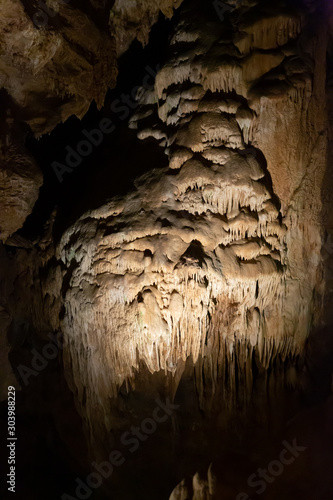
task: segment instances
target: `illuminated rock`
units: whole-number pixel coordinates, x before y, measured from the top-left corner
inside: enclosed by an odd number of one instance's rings
[[[135,383],[135,373],[143,361],[151,373],[163,370],[180,379],[186,358],[201,364],[202,371],[196,382],[204,406],[204,378],[211,378],[214,384],[228,384],[233,401],[239,397],[246,402],[251,396],[253,359],[267,370],[277,357],[295,359],[302,352],[310,330],[314,326],[315,295],[322,282],[320,253],[322,241],[320,193],[326,166],[325,114],[323,97],[325,78],[320,66],[325,56],[326,34],[315,29],[316,45],[309,39],[300,53],[300,28],[305,22],[302,12],[277,16],[256,5],[240,11],[243,42],[241,48],[237,22],[229,38],[224,33],[225,24],[208,15],[209,20],[185,10],[171,38],[169,58],[156,76],[156,100],[141,92],[139,114],[131,119],[131,128],[136,128],[140,139],[154,138],[169,156],[170,163],[165,169],[157,166],[137,180],[133,191],[83,215],[63,236],[57,250],[57,257],[65,265],[67,288],[64,300],[64,317],[60,324],[67,340],[64,354],[65,370],[80,403],[91,437],[110,430],[108,424],[109,400],[116,397],[121,386]],[[297,377],[289,377],[292,385],[297,383]],[[282,82],[280,72],[288,76]]]

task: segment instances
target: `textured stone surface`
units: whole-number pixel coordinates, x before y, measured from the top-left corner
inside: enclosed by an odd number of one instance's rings
[[[115,35],[117,50],[117,54],[120,55],[127,50],[131,43],[136,37],[143,45],[147,44],[151,27],[158,19],[159,14],[162,13],[168,18],[172,17],[175,9],[181,5],[182,0],[138,0],[130,1],[116,0],[110,12],[110,22],[111,30]]]
[[[139,139],[154,138],[169,156],[169,167],[154,169],[137,180],[134,191],[82,216],[64,235],[57,249],[57,257],[66,267],[65,313],[61,325],[66,337],[65,368],[92,434],[110,430],[108,402],[123,384],[133,383],[141,361],[153,372],[164,370],[179,380],[187,357],[199,362],[204,377],[198,376],[198,394],[204,399],[204,379],[228,386],[230,399],[246,401],[251,393],[253,357],[267,371],[277,359],[295,359],[302,352],[309,333],[321,316],[315,297],[320,293],[323,281],[320,253],[323,242],[321,223],[321,192],[326,166],[325,74],[323,70],[327,41],[325,30],[318,29],[317,19],[294,10],[283,13],[255,4],[241,10],[233,32],[228,31],[228,19],[222,24],[211,13],[191,14],[191,7],[185,9],[170,43],[170,56],[156,78],[155,90],[140,93],[141,110],[131,120],[130,126],[137,129]],[[286,384],[298,385],[295,368],[286,364]]]
[[[65,121],[72,113],[82,118],[94,99],[101,108],[108,88],[114,86],[117,74],[116,52],[114,42],[109,33],[101,29],[87,13],[64,3],[46,2],[44,11],[29,2],[13,1],[1,1],[0,12],[0,78],[2,113],[1,119],[0,182],[1,197],[0,204],[0,237],[2,241],[22,227],[27,217],[31,212],[39,194],[39,189],[42,183],[42,176],[34,160],[24,148],[25,136],[29,126],[37,136],[50,131],[59,123]],[[43,14],[36,17],[38,11]]]
[[[3,2],[0,34],[3,50],[1,78],[6,89],[1,150],[1,231],[0,302],[3,384],[14,380],[8,360],[9,345],[19,360],[21,346],[28,364],[29,349],[46,341],[49,330],[65,334],[64,371],[83,420],[92,458],[103,458],[115,444],[116,435],[147,418],[147,408],[156,397],[177,397],[181,407],[164,432],[160,427],[137,462],[130,456],[109,490],[115,498],[158,498],[135,488],[134,476],[147,477],[152,484],[166,479],[162,462],[176,479],[162,492],[173,500],[210,498],[218,490],[218,499],[239,494],[239,482],[245,479],[250,459],[257,435],[243,447],[249,455],[234,457],[229,447],[219,475],[214,461],[207,478],[185,467],[189,461],[209,463],[241,427],[249,414],[247,434],[288,416],[285,406],[297,407],[299,391],[326,396],[332,371],[331,336],[324,341],[316,332],[332,318],[332,173],[327,158],[331,151],[332,108],[330,72],[325,73],[328,32],[317,6],[295,9],[250,0],[221,19],[210,4],[184,7],[171,37],[168,58],[156,77],[155,90],[138,92],[139,109],[128,123],[149,151],[152,142],[161,146],[161,161],[153,162],[147,154],[147,172],[136,180],[132,192],[101,202],[99,208],[88,211],[67,229],[54,250],[52,240],[54,213],[43,235],[33,243],[15,234],[33,208],[42,179],[34,161],[24,149],[25,122],[39,135],[74,113],[81,117],[93,98],[101,105],[108,85],[115,83],[116,59],[136,36],[145,45],[150,28],[161,10],[168,17],[180,2],[115,2],[109,22],[107,2],[92,1],[90,14],[71,5],[59,7],[59,18],[50,19],[50,26],[38,30],[32,23],[33,12],[18,2]],[[329,452],[331,400],[314,415],[304,414],[304,423],[323,430],[319,448],[313,442],[310,461],[298,463],[295,475],[291,474],[267,498],[282,498],[296,480],[302,485],[302,474],[310,477],[313,466],[321,485],[320,498],[330,498],[323,471],[333,459]],[[41,394],[58,379],[41,374],[37,382]],[[69,443],[74,421],[70,416],[70,432],[64,425],[63,438]],[[303,498],[310,481],[291,493]],[[297,420],[289,436],[292,440],[303,420]],[[162,455],[178,441],[179,449]],[[184,468],[191,479],[182,481]],[[108,34],[108,21],[115,39]]]
[[[1,2],[0,37],[1,48],[0,85],[4,87],[17,104],[21,107],[24,119],[37,135],[50,131],[60,122],[65,121],[70,115],[75,114],[80,118],[85,114],[93,99],[101,108],[108,87],[114,85],[116,77],[116,62],[115,45],[109,34],[102,31],[86,13],[71,6],[54,2],[45,2],[54,10],[52,15],[47,16],[47,25],[40,27],[33,22],[36,11],[29,2],[27,12],[20,0]]]
[[[34,159],[28,152],[24,145],[24,136],[22,128],[17,117],[15,106],[9,103],[7,96],[2,92],[0,101],[3,112],[2,119],[0,125],[0,182],[0,240],[4,241],[19,229],[21,228],[26,218],[31,212],[36,201],[39,195],[39,189],[43,181],[41,173]]]
[[[177,5],[169,0],[152,4],[143,2],[134,3],[118,2],[112,7],[113,21],[108,25],[110,10],[109,2],[95,1],[87,2],[80,7],[68,2],[47,1],[37,5],[30,1],[4,0],[0,7],[0,87],[8,93],[5,100],[10,100],[16,108],[16,115],[13,121],[17,124],[27,124],[37,136],[50,132],[60,123],[65,121],[73,114],[80,118],[84,116],[94,100],[100,109],[103,105],[107,89],[115,86],[117,75],[117,58],[137,36],[142,43],[147,42],[150,29],[161,11],[170,18]],[[21,146],[17,146],[16,141],[7,130],[2,131],[1,149],[0,184],[2,197],[0,203],[1,218],[0,223],[0,237],[3,241],[22,226],[37,200],[42,178],[34,162],[24,150],[23,145],[24,137],[21,130]],[[8,118],[5,111],[1,119],[1,128],[8,129]]]
[[[43,10],[29,0],[24,2],[20,0],[5,0],[1,3],[0,36],[1,49],[0,68],[0,86],[5,88],[17,104],[21,106],[25,120],[37,135],[50,131],[60,122],[65,121],[72,113],[81,118],[85,114],[93,100],[101,107],[104,101],[107,90],[115,85],[117,74],[117,57],[124,52],[136,37],[146,45],[151,27],[157,20],[160,12],[171,18],[174,9],[179,6],[181,1],[164,0],[128,2],[116,2],[110,11],[110,1],[90,1],[78,7],[69,1],[59,3],[55,0],[46,0]]]

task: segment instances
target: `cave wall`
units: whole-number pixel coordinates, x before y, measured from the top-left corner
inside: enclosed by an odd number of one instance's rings
[[[0,63],[1,113],[1,180],[2,196],[1,203],[0,238],[4,241],[22,227],[38,198],[39,189],[42,183],[42,174],[24,146],[26,135],[31,132],[37,136],[51,132],[59,123],[64,123],[72,114],[82,119],[93,101],[101,109],[108,89],[115,86],[117,79],[117,59],[136,38],[146,44],[149,31],[162,11],[170,17],[174,7],[180,6],[169,0],[161,2],[157,1],[153,5],[143,2],[119,5],[110,1],[77,2],[48,0],[40,6],[29,0],[11,0],[0,3],[0,41],[2,48]],[[138,21],[141,15],[145,20],[144,28]]]

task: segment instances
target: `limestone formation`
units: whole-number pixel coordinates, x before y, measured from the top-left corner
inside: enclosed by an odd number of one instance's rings
[[[68,458],[69,478],[82,460],[84,476],[93,461],[105,461],[123,432],[149,422],[157,399],[175,401],[179,409],[156,427],[138,455],[127,453],[124,466],[115,470],[98,492],[122,500],[168,497],[172,500],[237,498],[241,482],[266,461],[279,454],[282,440],[300,437],[312,450],[263,496],[269,500],[308,498],[329,499],[333,490],[324,472],[332,467],[331,392],[332,363],[333,229],[331,156],[333,142],[332,59],[333,6],[313,0],[229,0],[225,2],[194,0],[129,0],[44,1],[44,9],[29,0],[3,0],[0,7],[1,82],[0,155],[0,290],[1,400],[5,399],[8,384],[21,385],[20,405],[29,402],[17,420],[33,422],[32,406],[40,407],[43,425],[59,426],[56,456]],[[154,88],[138,88],[128,123],[119,117],[115,131],[86,161],[94,163],[90,179],[76,170],[78,183],[72,191],[65,182],[58,191],[44,183],[39,167],[39,142],[34,142],[36,156],[28,152],[26,136],[39,138],[73,115],[83,118],[93,101],[102,109],[108,89],[116,86],[119,56],[137,57],[136,38],[144,47],[160,15],[169,19],[170,37],[159,62]],[[50,334],[53,340],[63,336],[64,344],[45,368],[35,372],[26,388],[18,375],[17,364],[30,365],[36,349],[42,349]],[[58,394],[53,413],[43,406],[43,397]],[[89,453],[79,432],[78,413],[82,419]],[[116,163],[119,170],[111,187],[109,173]],[[317,428],[316,443],[307,430]],[[321,489],[311,482],[312,469]],[[66,389],[69,384],[76,410]],[[300,416],[283,427],[301,409]],[[105,109],[95,113],[105,117]]]
[[[15,106],[9,104],[3,93],[0,101],[5,119],[0,124],[1,135],[0,142],[0,158],[1,162],[0,175],[1,196],[0,199],[0,241],[6,241],[14,233],[22,227],[26,218],[32,211],[33,207],[39,196],[39,189],[42,184],[42,175],[33,157],[28,152],[24,145],[24,136],[22,136],[22,130],[17,119],[17,111]]]
[[[139,91],[140,110],[129,122],[141,140],[154,138],[169,157],[169,165],[165,168],[154,165],[151,171],[138,178],[133,191],[83,215],[63,236],[57,250],[57,257],[66,268],[65,311],[61,326],[66,338],[65,369],[76,393],[91,436],[110,429],[108,400],[115,398],[122,384],[135,384],[135,372],[143,360],[150,372],[169,371],[179,381],[186,358],[202,367],[203,379],[198,378],[199,392],[203,398],[205,378],[228,386],[234,402],[240,394],[245,402],[251,395],[253,356],[267,370],[277,358],[294,360],[301,354],[310,330],[318,320],[315,298],[322,284],[321,250],[322,240],[320,192],[326,168],[325,103],[325,76],[321,69],[325,59],[326,35],[302,10],[292,9],[278,13],[261,3],[250,3],[221,22],[206,5],[198,16],[191,6],[184,8],[170,41],[169,58],[156,76],[155,91]],[[287,384],[298,384],[292,368],[286,375]]]
[[[1,201],[0,239],[3,241],[22,226],[37,200],[42,178],[38,168],[23,147],[24,137],[22,129],[31,129],[36,136],[51,132],[58,124],[64,122],[73,114],[82,119],[94,100],[101,109],[108,89],[115,87],[117,75],[117,58],[136,37],[145,44],[151,27],[156,21],[160,10],[170,17],[179,4],[166,0],[153,4],[141,2],[127,6],[116,2],[111,11],[107,2],[93,1],[79,7],[68,0],[64,1],[48,0],[41,2],[14,0],[2,0],[0,7],[0,85],[2,93],[3,112],[0,127],[6,139],[1,148],[0,184],[3,195]],[[16,138],[8,134],[8,126],[5,108],[15,106],[16,112],[14,120],[17,128],[21,124],[21,145],[18,150]],[[128,23],[132,24],[134,20],[146,19],[144,28],[132,31],[128,29]],[[126,48],[122,39],[126,34]]]
[[[144,45],[148,43],[151,27],[155,24],[158,19],[159,14],[163,14],[166,18],[170,18],[174,15],[174,10],[180,6],[183,0],[136,0],[129,2],[128,1],[116,0],[110,12],[110,23],[111,29],[115,36],[117,50],[117,54],[120,55],[128,49],[132,41],[136,39]]]
[[[26,10],[20,0],[1,2],[0,35],[2,51],[0,84],[22,109],[23,118],[37,135],[51,131],[58,123],[66,120],[70,115],[75,114],[81,119],[94,99],[101,108],[108,87],[114,85],[116,74],[115,46],[110,36],[99,29],[87,13],[71,6],[70,2],[62,2],[50,1],[45,4],[47,11],[38,9],[28,2]]]

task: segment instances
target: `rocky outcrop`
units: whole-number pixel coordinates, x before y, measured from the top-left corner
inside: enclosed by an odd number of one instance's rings
[[[23,119],[37,135],[51,131],[58,123],[66,120],[73,113],[81,119],[94,99],[100,108],[103,104],[107,89],[115,84],[117,74],[116,67],[116,49],[111,36],[96,25],[96,21],[83,11],[72,7],[69,2],[46,2],[44,10],[34,8],[32,4],[28,3],[26,9],[20,0],[1,2],[0,38],[2,49],[0,86],[5,88],[17,105],[21,107]]]
[[[160,11],[168,17],[173,15],[173,9],[179,6],[181,1],[175,2],[168,0],[149,2],[140,1],[131,3],[115,2],[111,10],[109,1],[89,1],[80,7],[75,6],[69,1],[48,0],[35,5],[32,1],[10,0],[1,3],[0,40],[2,48],[0,86],[5,88],[14,101],[21,107],[23,120],[28,124],[37,136],[50,131],[59,123],[64,121],[73,114],[80,118],[86,113],[91,103],[95,101],[98,107],[102,108],[107,90],[115,86],[117,75],[117,57],[123,53],[134,39],[138,38],[143,44],[147,43],[151,27],[157,21]]]
[[[25,149],[24,144],[27,132],[31,129],[37,136],[50,132],[58,123],[63,122],[73,114],[81,118],[87,111],[93,99],[101,108],[108,88],[114,86],[117,74],[116,52],[114,42],[110,35],[96,24],[97,14],[90,16],[88,12],[73,8],[69,2],[40,2],[39,7],[30,2],[15,1],[2,1],[0,9],[0,42],[1,46],[0,73],[1,100],[3,112],[0,125],[1,133],[1,167],[0,172],[1,202],[0,239],[4,241],[22,226],[37,200],[42,182],[42,175],[34,160]]]
[[[309,331],[321,322],[320,297],[323,281],[320,253],[323,242],[321,223],[321,192],[326,166],[325,74],[322,70],[327,46],[327,33],[321,29],[316,17],[295,9],[277,11],[260,3],[250,3],[220,21],[211,7],[189,6],[185,9],[170,41],[170,56],[156,77],[155,90],[139,92],[140,111],[129,122],[141,140],[155,139],[169,157],[168,167],[155,169],[136,180],[134,191],[85,214],[63,236],[57,250],[57,257],[65,268],[64,315],[61,326],[66,338],[65,370],[79,401],[91,436],[110,431],[108,400],[115,397],[122,384],[135,384],[135,372],[143,361],[151,372],[165,371],[174,375],[175,391],[187,358],[192,358],[197,367],[196,381],[201,405],[207,404],[205,384],[226,388],[223,398],[233,404],[249,400],[253,381],[253,362],[265,370],[273,369],[276,359],[285,362],[285,382],[292,387],[298,384],[295,361],[302,354]]]
[[[42,181],[41,173],[24,148],[25,135],[30,128],[36,136],[50,132],[60,123],[65,121],[72,115],[82,118],[94,100],[101,109],[108,89],[114,87],[117,79],[117,58],[136,37],[146,44],[151,27],[157,20],[160,10],[170,17],[176,4],[169,1],[144,4],[144,2],[129,6],[116,3],[110,13],[109,2],[87,2],[81,7],[74,6],[70,1],[49,0],[36,4],[30,1],[2,1],[0,9],[0,43],[2,48],[0,66],[0,86],[2,90],[4,108],[15,106],[15,118],[3,114],[0,125],[2,134],[0,185],[3,193],[1,201],[0,239],[3,241],[21,227],[35,204]],[[19,130],[20,146],[8,131],[8,121],[13,121]],[[137,27],[133,30],[133,19],[137,20]]]
[[[149,36],[151,28],[156,22],[160,13],[164,14],[165,18],[171,18],[174,13],[174,9],[178,8],[181,4],[183,0],[137,0],[130,2],[124,2],[121,0],[116,0],[110,12],[110,24],[112,32],[115,34],[117,53],[119,56],[128,49],[132,41],[136,39],[144,45],[148,43]]]
[[[60,123],[65,121],[72,115],[82,118],[94,100],[101,109],[108,89],[114,87],[117,79],[117,57],[122,54],[136,37],[145,45],[151,28],[157,20],[160,11],[171,18],[175,4],[169,0],[153,4],[141,2],[129,5],[118,1],[110,12],[109,2],[88,2],[79,8],[66,1],[49,0],[35,5],[32,1],[3,1],[0,8],[0,41],[2,49],[0,67],[0,87],[6,91],[5,106],[13,102],[17,110],[15,118],[16,125],[26,123],[37,136],[50,132]],[[22,226],[34,206],[42,180],[38,169],[23,147],[24,136],[21,131],[22,144],[18,150],[14,139],[5,131],[6,138],[1,151],[2,162],[0,184],[4,195],[1,201],[1,213],[4,220],[0,221],[1,237],[2,241]],[[1,127],[6,129],[6,119],[4,112]]]
[[[3,91],[0,100],[3,112],[4,119],[0,126],[0,159],[1,163],[0,174],[1,197],[0,200],[0,241],[6,241],[15,232],[22,227],[26,218],[32,211],[33,207],[39,196],[39,189],[42,184],[42,175],[33,157],[29,154],[24,145],[25,134],[24,129],[19,122],[17,114],[17,108],[8,100],[8,96]]]
[[[148,438],[155,398],[176,398],[177,408],[163,429],[159,426],[142,459],[128,454],[123,470],[114,472],[111,491],[114,498],[157,498],[161,491],[172,499],[237,497],[240,484],[268,455],[252,457],[259,433],[264,441],[299,404],[299,393],[323,400],[331,390],[332,354],[331,332],[317,333],[331,318],[333,234],[331,203],[332,175],[328,167],[332,126],[329,70],[325,74],[329,27],[320,3],[268,5],[266,1],[188,2],[181,6],[169,42],[167,58],[158,72],[154,89],[138,89],[136,111],[127,124],[147,153],[144,174],[137,177],[131,190],[106,200],[100,195],[100,207],[87,210],[63,231],[55,211],[42,236],[30,241],[17,233],[35,204],[42,179],[35,161],[23,146],[27,130],[41,135],[72,114],[81,117],[94,99],[101,108],[107,88],[116,82],[116,60],[136,38],[144,45],[160,11],[169,18],[181,2],[114,1],[88,1],[81,5],[49,1],[39,16],[29,2],[3,2],[1,19],[3,107],[5,114],[1,126],[1,167],[0,266],[2,398],[13,379],[10,362],[31,365],[32,349],[43,346],[49,335],[64,334],[64,349],[58,354],[84,424],[91,458],[104,460],[123,432],[142,422]],[[330,498],[316,458],[322,452],[329,462],[331,400],[315,415],[304,414],[304,422],[324,428],[328,439],[284,481],[286,490],[315,464],[323,498]],[[62,410],[62,379],[56,359],[37,379],[39,401],[49,385],[57,386],[56,418],[65,423],[59,434],[75,447],[77,420]],[[148,476],[148,489],[136,490],[136,481],[126,481],[133,469],[140,478]],[[275,483],[270,498],[280,498],[286,493]],[[123,177],[131,170],[124,158]],[[307,486],[294,491],[302,498]],[[240,454],[233,447],[241,437]],[[149,153],[160,145],[160,156]],[[317,492],[308,481],[312,499]],[[172,473],[165,478],[165,464]],[[297,420],[293,432],[303,425]]]

